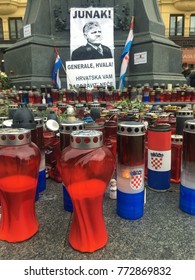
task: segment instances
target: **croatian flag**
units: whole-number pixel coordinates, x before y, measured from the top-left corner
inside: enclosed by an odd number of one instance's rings
[[[56,54],[56,58],[54,66],[52,73],[52,82],[54,86],[55,87],[59,89],[61,89],[61,82],[59,74],[59,71],[63,64],[58,52],[56,48],[55,50]]]
[[[130,29],[125,45],[123,52],[121,56],[122,63],[121,66],[120,74],[119,85],[119,90],[122,90],[124,88],[125,84],[125,76],[129,61],[129,54],[133,40],[134,36],[133,32],[134,24],[134,17],[133,15],[130,25]]]

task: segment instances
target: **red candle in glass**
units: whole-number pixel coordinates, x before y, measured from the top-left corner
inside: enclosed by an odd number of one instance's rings
[[[73,218],[69,238],[69,242],[74,249],[83,252],[93,252],[105,246],[107,242],[108,237],[102,211],[104,192],[114,172],[114,159],[110,150],[103,145],[103,137],[102,132],[98,131],[84,130],[71,133],[70,145],[63,150],[59,162],[63,182],[67,189],[73,204]]]
[[[52,101],[53,104],[57,104],[59,101],[59,93],[58,89],[51,89],[51,93]]]
[[[195,102],[195,89],[193,89],[192,92],[191,97],[191,101],[194,102]]]
[[[85,110],[84,104],[80,103],[79,103],[75,105],[76,111],[76,117],[79,119],[83,119],[84,118]]]
[[[177,93],[176,100],[177,102],[181,102],[181,90],[178,86],[176,89]]]
[[[60,131],[60,147],[61,151],[65,148],[70,145],[70,134],[75,131],[82,130],[84,129],[84,122],[79,120],[74,120],[76,121],[65,121],[60,124],[59,133]],[[63,190],[63,194],[64,208],[66,211],[73,212],[73,209],[72,202],[65,186],[62,183]]]
[[[59,128],[60,136],[60,146],[61,150],[62,150],[68,146],[70,145],[70,134],[75,131],[83,130],[84,128],[84,122],[81,120],[76,120],[74,121],[65,121],[61,123],[60,124]]]
[[[186,88],[185,93],[185,100],[183,101],[187,102],[190,102],[191,101],[191,97],[193,90],[193,88],[189,87],[190,88]]]
[[[39,149],[35,144],[31,142],[31,134],[30,130],[24,129],[12,129],[9,128],[0,130],[0,198],[2,209],[2,218],[0,224],[0,240],[5,240],[9,242],[19,242],[31,238],[38,230],[38,222],[35,211],[35,197],[38,178],[39,168],[41,157]]]
[[[86,103],[87,99],[86,90],[85,86],[81,86],[80,88],[79,86],[78,98],[77,98],[79,102],[81,102],[85,101]]]
[[[84,124],[85,128],[85,130],[94,130],[101,131],[103,133],[103,137],[105,140],[105,127],[104,123],[101,123],[93,122],[91,123],[86,123]]]
[[[110,88],[110,89],[106,91],[105,98],[106,102],[112,102],[113,101],[113,97],[112,88]]]
[[[87,90],[86,93],[86,98],[87,102],[93,102],[93,96],[91,90]]]
[[[120,100],[119,95],[119,91],[115,90],[113,90],[113,101],[119,101]]]
[[[168,102],[172,102],[171,101],[172,90],[166,90],[166,100],[164,101]]]
[[[171,134],[176,134],[176,118],[175,114],[170,114],[169,117],[169,122],[168,122],[171,126]]]
[[[116,151],[117,135],[117,121],[113,120],[110,120],[105,122],[105,140],[110,140],[112,145],[112,151],[116,161]]]
[[[41,93],[37,90],[35,91],[34,92],[34,104],[41,104],[42,102],[42,97]]]
[[[178,183],[180,182],[181,170],[181,162],[182,152],[183,140],[183,136],[181,135],[171,135],[171,182]]]
[[[173,91],[172,89],[171,96],[171,102],[176,102],[177,100],[177,92],[175,88]]]
[[[28,94],[29,98],[29,103],[35,104],[33,103],[35,103],[34,100],[34,92],[31,90],[30,89]]]
[[[149,95],[149,102],[155,102],[155,90],[150,90]]]

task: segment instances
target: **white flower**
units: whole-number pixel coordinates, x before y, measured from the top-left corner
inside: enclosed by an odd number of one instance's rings
[[[0,77],[3,78],[7,78],[7,74],[3,72],[0,72]]]

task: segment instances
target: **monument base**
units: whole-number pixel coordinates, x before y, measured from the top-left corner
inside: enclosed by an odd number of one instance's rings
[[[166,87],[168,84],[172,84],[173,88],[176,84],[182,85],[187,84],[187,82],[185,78],[181,77],[181,75],[173,75],[154,73],[142,73],[141,77],[138,73],[138,75],[129,75],[131,76],[127,77],[126,82],[127,85],[136,86],[137,84],[141,84],[143,87],[143,85],[148,83],[152,88],[153,84],[158,83],[160,87],[160,84],[165,84]]]
[[[54,66],[55,60],[56,55],[54,49],[56,47],[64,64],[66,59],[69,60],[68,54],[68,50],[69,46],[63,39],[59,41],[49,36],[38,35],[34,36],[22,39],[16,43],[6,51],[5,57],[6,63],[6,72],[10,73],[9,77],[11,81],[11,84],[16,86],[17,89],[20,86],[35,86],[39,87],[42,85],[52,85],[52,70]],[[63,88],[67,87],[66,86],[66,79],[64,70],[61,67],[60,72],[60,76]]]

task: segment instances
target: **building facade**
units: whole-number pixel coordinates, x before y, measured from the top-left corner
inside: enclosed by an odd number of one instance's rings
[[[20,30],[22,26],[24,16],[27,2],[27,0],[0,0],[0,70],[4,72],[4,53],[5,49],[9,47],[14,43],[20,38]]]
[[[165,36],[166,36],[177,44],[182,47],[182,62],[187,64],[191,69],[195,69],[195,0],[158,0],[158,3],[162,18],[165,25]]]

